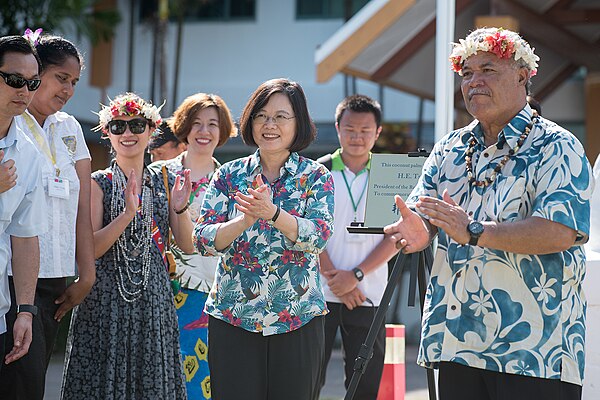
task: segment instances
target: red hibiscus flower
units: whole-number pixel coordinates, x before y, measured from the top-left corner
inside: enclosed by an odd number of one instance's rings
[[[222,315],[230,322],[232,322],[234,318],[232,313],[230,309],[226,309],[222,311]]]
[[[290,325],[290,329],[293,330],[298,329],[301,325],[301,321],[299,317],[298,316],[294,316],[292,320]]]
[[[282,262],[285,264],[292,262],[294,258],[294,252],[290,250],[284,250],[282,256]]]
[[[292,318],[290,314],[287,309],[285,309],[278,313],[280,323],[281,322],[292,322]],[[295,318],[297,318],[296,316]]]
[[[241,253],[236,252],[233,257],[232,260],[233,265],[239,265],[243,263],[244,261],[244,259]]]
[[[268,230],[270,228],[269,223],[265,220],[264,219],[260,219],[259,222],[259,230]]]

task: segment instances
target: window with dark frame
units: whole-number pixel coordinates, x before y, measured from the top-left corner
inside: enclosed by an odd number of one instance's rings
[[[296,0],[296,19],[333,19],[350,17],[357,13],[366,4],[371,0]],[[348,14],[346,17],[346,7],[349,7]]]
[[[256,0],[187,0],[184,12],[184,19],[187,22],[202,21],[234,21],[255,20],[256,8]],[[140,5],[140,20],[146,20],[151,18],[158,13],[158,0],[144,0]],[[173,11],[174,6],[173,1],[169,1],[172,10],[169,16],[169,21],[177,21],[177,16],[176,11]]]

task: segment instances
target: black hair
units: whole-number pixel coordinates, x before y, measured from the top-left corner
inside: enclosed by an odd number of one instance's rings
[[[63,65],[69,57],[74,57],[78,62],[82,70],[83,66],[83,56],[73,43],[63,37],[51,35],[43,35],[40,38],[36,48],[42,63],[42,71],[51,65],[58,66]]]
[[[316,137],[316,127],[309,114],[306,98],[302,87],[297,83],[284,78],[280,78],[267,81],[261,84],[252,94],[242,112],[240,120],[240,128],[243,141],[248,145],[256,147],[257,145],[253,137],[253,118],[254,114],[266,105],[271,97],[276,93],[281,93],[287,96],[290,102],[295,115],[296,131],[296,135],[289,149],[290,152],[297,152],[305,149],[313,142]]]
[[[31,44],[28,40],[21,36],[15,35],[7,36],[0,37],[0,67],[4,66],[4,58],[7,53],[18,53],[26,55],[30,54],[34,56],[38,64],[38,73],[41,72],[41,61],[39,56],[35,48]]]
[[[335,113],[335,120],[339,125],[344,112],[348,110],[359,113],[372,113],[375,119],[377,127],[381,126],[382,113],[380,104],[375,100],[366,95],[356,94],[345,98],[337,105]]]

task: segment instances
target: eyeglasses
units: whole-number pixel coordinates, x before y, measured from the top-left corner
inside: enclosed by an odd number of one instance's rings
[[[295,118],[295,116],[287,116],[282,114],[278,114],[272,117],[267,116],[265,113],[256,113],[258,114],[254,114],[252,118],[254,122],[263,125],[261,124],[265,124],[270,120],[272,120],[274,124],[278,125],[282,125],[286,123],[290,120]]]
[[[141,134],[145,132],[148,121],[143,118],[136,118],[128,121],[122,120],[112,120],[108,122],[107,126],[110,133],[114,135],[120,135],[124,134],[128,125],[131,133],[136,134]]]
[[[16,74],[10,74],[0,71],[0,75],[4,80],[7,85],[13,88],[18,89],[23,88],[26,84],[29,91],[34,91],[38,89],[41,83],[41,79],[34,79],[28,80]]]

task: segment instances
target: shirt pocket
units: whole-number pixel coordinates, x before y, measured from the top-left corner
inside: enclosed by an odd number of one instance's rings
[[[524,201],[526,185],[526,178],[522,176],[509,176],[500,178],[496,181],[495,190],[488,193],[488,198],[483,204],[488,204],[487,209],[487,214],[495,220],[499,222],[520,220],[524,217],[523,213],[525,209]]]

